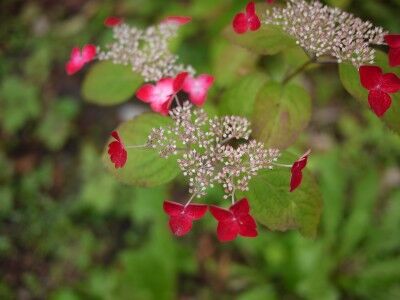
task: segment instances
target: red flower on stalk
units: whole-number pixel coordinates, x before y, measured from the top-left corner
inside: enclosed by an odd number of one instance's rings
[[[78,47],[74,47],[71,52],[70,59],[67,63],[65,68],[68,75],[72,75],[82,69],[85,64],[91,61],[95,58],[96,54],[96,46],[92,45],[93,44],[88,44],[83,47],[82,52]]]
[[[107,27],[114,27],[119,25],[123,22],[122,18],[117,17],[113,16],[111,16],[107,17],[104,21],[104,25]]]
[[[235,15],[235,16],[232,23],[234,31],[239,34],[243,34],[249,30],[251,31],[255,31],[259,29],[261,25],[260,19],[259,18],[256,13],[255,8],[255,3],[253,2],[249,2],[246,7],[246,11],[245,13],[241,12]]]
[[[193,223],[193,221],[201,219],[207,211],[207,205],[199,204],[190,204],[186,206],[179,203],[174,202],[170,201],[164,201],[163,208],[166,213],[169,217],[169,225],[172,232],[174,234],[177,236],[182,236],[187,234],[191,230]]]
[[[189,98],[191,102],[197,106],[202,106],[204,103],[206,99],[209,88],[211,87],[214,81],[214,77],[210,75],[205,74],[201,74],[203,75],[200,75],[196,78],[189,76],[185,79],[183,86],[183,91],[184,91],[189,94]]]
[[[391,34],[389,35],[385,35],[385,40],[389,47],[389,62],[390,66],[394,67],[400,65],[400,34]]]
[[[111,134],[111,135],[115,140],[108,145],[108,151],[110,158],[110,159],[114,164],[116,169],[117,168],[122,168],[125,164],[127,160],[127,152],[123,143],[119,136],[118,132],[114,130]]]
[[[183,25],[189,23],[192,19],[191,17],[187,16],[170,16],[166,18],[165,18],[163,22],[163,23],[170,24],[179,25]]]
[[[184,82],[189,73],[186,72],[182,72],[174,78],[164,78],[159,80],[155,85],[151,84],[146,84],[141,87],[136,93],[136,97],[145,103],[149,103],[153,111],[160,113],[163,115],[167,115],[169,111],[170,106],[175,95],[182,89]]]
[[[382,69],[376,66],[360,66],[359,71],[361,84],[369,91],[368,100],[370,106],[377,116],[380,117],[384,115],[386,111],[390,108],[392,101],[390,94],[395,93],[400,90],[400,79],[393,73],[389,73],[383,74]]]
[[[210,212],[218,222],[217,231],[217,237],[221,242],[225,242],[233,240],[239,235],[245,237],[256,237],[258,234],[257,230],[257,226],[254,219],[249,213],[250,207],[249,207],[248,199],[244,198],[232,205],[228,210],[212,205],[210,207]]]
[[[302,180],[302,170],[306,167],[308,159],[308,157],[311,152],[311,150],[309,150],[305,153],[292,165],[291,170],[290,192],[292,192],[301,184]]]

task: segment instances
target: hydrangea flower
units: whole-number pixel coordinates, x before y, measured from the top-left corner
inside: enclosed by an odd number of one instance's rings
[[[210,212],[218,222],[217,231],[217,235],[218,239],[222,242],[232,241],[239,235],[245,237],[256,237],[258,234],[257,230],[257,226],[254,219],[249,213],[250,209],[248,201],[245,197],[232,205],[228,210],[212,205],[210,207]]]
[[[251,31],[255,31],[259,29],[261,25],[260,19],[259,18],[256,13],[255,8],[255,3],[253,2],[249,2],[246,7],[246,12],[241,12],[235,15],[235,16],[232,23],[234,31],[239,34],[243,34],[249,30]]]
[[[385,40],[389,47],[389,62],[390,66],[394,67],[400,65],[400,34],[388,34],[390,35],[385,35]]]
[[[363,87],[369,91],[368,100],[369,104],[371,108],[375,113],[378,117],[382,117],[389,108],[390,108],[392,101],[390,94],[394,93],[400,90],[400,79],[393,73],[389,73],[383,74],[382,69],[376,66],[361,66],[359,69],[360,80]]]
[[[199,204],[194,204],[182,205],[182,204],[170,201],[164,201],[163,208],[165,212],[169,217],[169,226],[173,234],[177,236],[182,236],[187,234],[192,229],[193,221],[201,219],[205,214],[207,210],[207,205]]]
[[[113,16],[111,16],[107,17],[104,21],[104,25],[107,27],[114,27],[119,25],[122,24],[123,20],[121,18]]]
[[[111,135],[115,140],[108,145],[108,153],[110,157],[110,159],[114,164],[116,169],[117,168],[122,168],[126,164],[127,158],[127,152],[123,143],[117,131],[112,131]]]
[[[189,94],[189,98],[191,102],[197,106],[202,106],[204,103],[206,99],[209,88],[211,87],[214,81],[214,77],[210,75],[205,74],[201,74],[203,75],[200,75],[196,78],[189,76],[185,79],[183,86],[183,91],[184,91]]]
[[[165,18],[163,22],[161,23],[167,24],[178,25],[178,26],[187,24],[188,23],[192,20],[192,18],[187,16],[170,16],[166,18]]]
[[[291,192],[292,192],[301,184],[302,180],[302,171],[306,166],[307,165],[308,157],[311,152],[311,150],[309,150],[305,153],[292,165],[291,170],[290,193]]]
[[[78,47],[74,47],[71,52],[70,58],[66,65],[66,71],[68,75],[72,75],[79,71],[81,69],[82,69],[85,64],[91,61],[95,58],[96,54],[96,46],[92,45],[93,44],[88,44],[83,47],[82,52]]]
[[[155,85],[151,84],[146,84],[139,88],[136,93],[136,97],[145,103],[149,103],[153,111],[157,112],[163,115],[168,115],[169,109],[172,101],[174,97],[182,88],[185,80],[188,74],[187,72],[183,72],[178,74],[175,78],[164,78],[158,81]]]

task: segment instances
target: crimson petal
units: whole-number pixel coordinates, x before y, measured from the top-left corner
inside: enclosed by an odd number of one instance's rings
[[[378,90],[373,90],[369,92],[368,99],[369,104],[371,108],[375,113],[378,117],[382,117],[385,113],[390,107],[392,102],[390,95],[382,91]]]
[[[395,67],[400,65],[400,48],[390,48],[389,51],[389,62],[390,66]]]
[[[247,18],[246,14],[242,13],[237,13],[239,14],[236,14],[233,20],[233,23],[232,23],[234,31],[239,34],[241,34],[245,33],[248,29],[248,25]]]
[[[372,66],[362,66],[359,68],[360,80],[363,87],[369,90],[376,88],[379,85],[382,74],[382,71],[380,67]]]

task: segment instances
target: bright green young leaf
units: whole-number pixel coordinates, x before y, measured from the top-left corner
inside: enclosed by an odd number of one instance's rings
[[[266,146],[283,149],[294,143],[301,131],[305,129],[311,117],[311,100],[309,94],[302,87],[292,84],[283,85],[275,82],[267,82],[261,89],[257,95],[252,116],[252,123],[254,136],[260,141],[264,142]]]
[[[369,108],[368,97],[368,91],[362,86],[360,82],[358,70],[352,64],[346,63],[340,63],[339,66],[339,73],[341,81],[344,87],[352,96],[358,100],[367,107]],[[391,95],[392,99],[392,105],[381,119],[387,126],[396,132],[400,134],[400,93],[396,93]],[[393,72],[399,75],[400,71],[398,69],[389,67],[387,55],[382,52],[377,51],[376,60],[375,65],[379,66],[386,72]]]
[[[251,205],[251,212],[259,223],[264,225],[271,230],[285,231],[291,229],[298,229],[303,236],[312,238],[316,236],[318,225],[320,220],[322,205],[322,198],[316,182],[311,173],[306,170],[303,171],[303,180],[301,186],[293,192],[289,192],[290,172],[290,168],[278,168],[271,170],[266,170],[261,172],[250,182],[249,191],[245,193]],[[289,162],[295,161],[296,157],[292,155],[286,154],[282,160]]]
[[[113,63],[109,61],[102,61],[93,66],[86,75],[83,83],[82,92],[83,97],[89,102],[101,105],[113,105],[121,103],[127,100],[133,96],[138,87],[142,84],[143,80],[141,76],[133,72],[130,67]]]
[[[247,32],[244,34],[239,34],[235,33],[233,29],[231,24],[226,28],[224,29],[223,34],[230,42],[234,44],[245,48],[255,53],[263,55],[273,55],[290,48],[296,46],[295,40],[285,33],[279,26],[273,25],[262,25],[259,30],[251,32]]]
[[[227,89],[223,94],[220,100],[220,110],[222,114],[227,115],[237,115],[246,117],[250,118],[253,112],[253,109],[256,96],[260,89],[267,81],[267,77],[265,74],[258,72],[249,75],[238,80]]]
[[[108,148],[108,142],[103,155],[103,160],[108,170],[115,175],[117,179],[127,184],[143,187],[151,187],[164,184],[174,179],[180,171],[175,158],[173,157],[166,159],[159,157],[158,152],[152,149],[144,148],[127,148],[128,156],[126,165],[120,169],[116,169],[110,160],[107,152]],[[142,145],[146,143],[148,134],[155,128],[168,125],[172,122],[169,118],[159,115],[151,113],[146,113],[137,117],[130,121],[123,123],[116,129],[125,145]]]

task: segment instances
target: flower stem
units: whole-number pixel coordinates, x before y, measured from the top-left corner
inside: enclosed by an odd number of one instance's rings
[[[234,188],[231,195],[231,198],[232,206],[235,202],[235,188]]]
[[[291,168],[292,166],[293,165],[283,164],[272,162],[272,164],[276,166],[281,167]]]
[[[181,107],[181,104],[180,103],[177,95],[174,96],[175,103],[176,101],[177,106]]]
[[[192,201],[195,197],[197,195],[195,192],[194,195],[193,193],[187,202],[184,207],[186,208]]]
[[[144,145],[131,145],[125,146],[126,149],[135,148],[144,148],[148,146],[147,144],[142,144]]]
[[[286,84],[292,79],[302,72],[311,64],[316,62],[315,58],[311,58],[303,64],[288,75],[283,79],[282,84]]]

